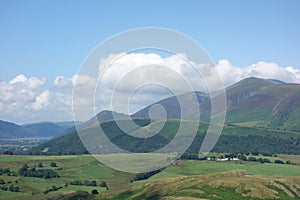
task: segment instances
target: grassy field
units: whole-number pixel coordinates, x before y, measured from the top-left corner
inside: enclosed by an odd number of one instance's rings
[[[160,173],[153,176],[146,181],[150,181],[168,177],[185,176],[201,174],[209,174],[219,172],[223,172],[233,170],[237,170],[239,169],[244,170],[251,174],[256,175],[266,175],[275,177],[290,176],[300,176],[300,167],[295,165],[286,165],[280,164],[266,163],[262,164],[257,162],[244,162],[234,161],[226,162],[204,161],[197,161],[190,160],[186,161],[180,161],[178,165],[172,165],[167,168]]]
[[[144,185],[138,185],[130,192],[124,193],[120,195],[115,199],[162,199],[166,200],[170,199],[187,199],[191,200],[202,199],[212,199],[216,200],[223,199],[247,200],[252,199],[300,199],[300,195],[299,191],[300,181],[299,177],[280,177],[282,178],[274,177],[253,175],[243,170],[233,170],[229,171],[209,174],[174,177],[167,177],[149,182]]]
[[[129,181],[133,176],[133,174],[124,173],[113,170],[99,163],[95,158],[90,155],[81,155],[77,156],[69,155],[67,156],[0,156],[1,168],[9,168],[12,170],[17,172],[25,163],[30,166],[28,167],[37,166],[39,162],[43,163],[45,169],[51,169],[50,164],[52,162],[56,162],[58,168],[53,168],[60,176],[60,178],[53,178],[47,179],[41,178],[13,176],[1,175],[0,178],[1,179],[10,184],[6,184],[7,186],[12,185],[20,187],[21,192],[0,191],[0,199],[14,199],[17,197],[22,197],[25,199],[42,199],[48,196],[42,193],[48,189],[52,188],[52,186],[63,187],[63,188],[57,191],[49,192],[49,194],[53,194],[63,192],[69,193],[70,192],[74,192],[80,190],[90,192],[95,189],[100,193],[106,191],[106,187],[95,186],[97,187],[70,185],[69,182],[77,180],[94,180],[99,184],[103,181],[107,182],[110,191],[120,190],[124,189],[125,190],[129,188]],[[66,183],[68,186],[64,187]]]
[[[198,185],[188,184],[184,187],[173,193],[166,193],[171,197],[172,195],[192,198],[206,198],[210,199],[214,194],[225,199],[230,197],[237,189],[234,182],[243,184],[243,191],[256,190],[260,188],[253,188],[252,182],[256,181],[258,185],[263,184],[264,191],[270,189],[271,198],[277,196],[283,199],[287,197],[286,192],[280,190],[281,185],[276,185],[276,181],[282,181],[282,185],[291,183],[298,185],[300,190],[300,166],[299,166],[300,157],[291,155],[278,155],[277,159],[290,160],[298,165],[293,165],[266,163],[233,161],[227,162],[204,161],[188,160],[180,160],[169,166],[159,173],[146,180],[130,183],[135,174],[126,173],[113,170],[102,164],[91,155],[67,156],[0,156],[1,168],[8,168],[17,172],[22,165],[26,163],[31,167],[42,161],[45,169],[54,169],[61,177],[48,179],[28,177],[1,175],[0,178],[6,182],[6,186],[12,185],[20,187],[21,192],[0,191],[0,199],[46,199],[53,196],[63,194],[69,194],[81,190],[90,193],[94,188],[101,194],[92,196],[95,199],[133,199],[133,196],[140,196],[136,199],[151,199],[152,193],[150,189],[156,190],[159,185],[171,184],[174,188],[179,179],[189,182],[189,178],[196,177]],[[105,187],[95,186],[84,186],[70,185],[70,182],[77,180],[95,180],[98,184],[105,180],[108,186],[108,191]],[[216,179],[209,184],[203,185],[198,180],[198,178],[204,179],[211,175]],[[52,188],[54,186],[62,188],[57,191],[53,191],[43,195],[44,191]],[[240,193],[232,199],[248,199],[250,198]],[[110,157],[114,160],[119,159],[121,155],[106,155],[105,160]],[[129,163],[137,158],[130,156],[126,158]],[[221,183],[233,186],[229,188],[221,188]],[[56,162],[57,168],[50,167],[50,162]],[[233,173],[231,181],[225,174]],[[193,195],[188,195],[191,190]],[[165,158],[165,155],[160,156]],[[141,159],[141,165],[143,164]]]

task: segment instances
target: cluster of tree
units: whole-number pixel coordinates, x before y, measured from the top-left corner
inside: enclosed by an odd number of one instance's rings
[[[0,190],[7,191],[8,189],[8,187],[4,185],[3,187],[1,184],[0,189]]]
[[[16,172],[10,170],[10,168],[0,168],[0,175],[5,175],[3,174],[10,176],[16,176],[17,175]]]
[[[20,176],[29,177],[46,178],[59,178],[60,176],[59,177],[58,173],[51,169],[36,169],[35,167],[29,168],[30,167],[26,164],[24,164],[19,170],[18,172]]]
[[[2,179],[0,179],[0,185],[5,184],[5,181]]]
[[[266,158],[257,158],[252,156],[250,157],[246,160],[250,161],[264,163],[270,163],[270,160]]]
[[[51,162],[50,165],[50,167],[57,167],[57,166],[56,162]],[[37,166],[37,167],[41,168],[44,167],[43,163],[41,162],[39,162]]]
[[[10,169],[8,168],[1,168],[0,171],[0,175],[6,174],[10,173]]]
[[[281,160],[278,159],[274,161],[274,163],[279,164],[285,164],[285,162]]]
[[[164,168],[160,169],[148,172],[142,173],[140,173],[136,174],[134,178],[130,180],[132,181],[130,182],[136,181],[143,180],[147,179],[156,174],[162,171]]]
[[[74,180],[76,181],[72,181],[71,180],[70,185],[77,185],[92,186],[97,186],[97,182],[94,180],[91,181],[87,180]]]
[[[13,151],[9,150],[6,150],[2,153],[5,155],[13,155]]]
[[[0,186],[0,190],[7,191],[8,190],[12,192],[20,192],[20,188],[18,186],[14,186],[13,184],[8,187],[4,185]]]
[[[48,189],[42,192],[45,194],[46,194],[53,191],[59,191],[57,190],[64,188],[60,186],[61,187],[56,187],[54,184],[51,189]]]
[[[15,192],[20,192],[20,188],[18,186],[10,185],[8,189],[10,190],[8,191]]]
[[[199,157],[199,153],[187,152],[185,152],[185,153],[181,155],[180,159],[187,160],[205,160],[208,158],[204,156],[205,157]]]
[[[244,153],[240,153],[234,152],[236,153],[230,153],[218,156],[219,157],[211,156],[210,159],[213,160],[217,160],[217,158],[221,159],[226,158],[230,159],[237,158],[240,160],[244,161],[248,161],[264,163],[271,163],[270,159],[266,158],[259,157],[259,158],[253,156],[258,156],[261,154],[257,151],[255,151],[250,153],[248,152]],[[190,152],[185,152],[181,157],[181,159],[185,159],[202,160],[206,160],[207,158],[208,157],[203,157],[199,158],[198,154]],[[285,162],[279,159],[278,159],[274,161],[274,163],[279,164],[296,164],[288,160]],[[278,155],[267,152],[263,152],[261,156],[276,157]],[[247,158],[248,155],[253,155],[251,156]]]

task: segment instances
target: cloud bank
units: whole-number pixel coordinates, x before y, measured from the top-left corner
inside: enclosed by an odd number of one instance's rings
[[[107,58],[100,60],[99,68],[111,64],[98,83],[98,87],[95,94],[96,98],[95,108],[99,111],[105,109],[111,109],[112,107],[110,98],[116,85],[120,93],[118,105],[114,105],[114,110],[124,112],[133,112],[149,104],[172,94],[168,87],[174,88],[180,92],[180,81],[176,73],[185,78],[189,79],[193,88],[197,90],[205,90],[205,81],[197,76],[190,64],[193,64],[195,68],[201,69],[206,79],[213,80],[214,78],[207,66],[200,64],[190,62],[186,62],[184,55],[175,55],[164,58],[156,54],[133,53],[133,54],[112,55]],[[72,93],[74,85],[80,80],[81,84],[90,85],[97,84],[96,78],[80,75],[75,75],[71,77],[58,76],[52,81],[46,80],[46,78],[30,77],[21,74],[8,81],[0,81],[0,119],[20,123],[25,123],[41,121],[55,121],[72,120]],[[300,70],[291,66],[280,66],[275,63],[261,61],[249,66],[236,66],[224,59],[216,63],[216,68],[223,80],[225,86],[228,86],[238,81],[248,77],[255,77],[267,79],[275,79],[290,83],[300,83]],[[145,85],[139,88],[135,87],[141,84],[144,80],[148,80],[147,76],[155,77],[161,79],[168,77],[166,82],[167,88],[163,85],[155,84]],[[84,105],[88,99],[83,92],[81,101]],[[152,66],[145,70],[135,70],[141,66]],[[126,83],[122,82],[123,76],[127,76]],[[173,70],[176,74],[172,75],[169,70]],[[132,88],[136,88],[136,92],[132,93]],[[161,66],[167,66],[165,68],[157,68]],[[131,106],[126,107],[128,101]]]

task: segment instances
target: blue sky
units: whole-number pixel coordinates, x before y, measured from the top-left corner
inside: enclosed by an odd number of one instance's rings
[[[247,66],[261,60],[276,63],[283,66],[290,65],[300,69],[299,53],[300,49],[300,22],[299,1],[191,1],[176,3],[172,1],[73,1],[2,1],[0,3],[0,22],[1,26],[0,39],[0,65],[1,69],[0,80],[9,80],[20,73],[30,76],[44,77],[51,79],[58,75],[70,76],[76,73],[83,61],[91,50],[99,43],[111,36],[125,30],[140,27],[159,27],[170,28],[181,32],[193,38],[206,49],[215,62],[221,59],[228,59],[234,64],[240,66]]]
[[[172,1],[168,0],[162,1],[118,1],[112,0],[108,1],[50,0],[29,0],[25,1],[9,0],[0,0],[0,69],[0,119],[21,123],[49,120],[59,121],[72,119],[71,106],[71,94],[72,78],[78,71],[81,65],[90,52],[100,43],[112,36],[126,30],[144,27],[159,27],[172,29],[183,33],[192,38],[205,48],[224,75],[225,84],[230,84],[246,76],[242,74],[257,74],[264,78],[277,78],[286,81],[292,80],[300,83],[300,61],[299,57],[300,47],[300,1],[294,0],[260,1],[256,0],[248,1]]]

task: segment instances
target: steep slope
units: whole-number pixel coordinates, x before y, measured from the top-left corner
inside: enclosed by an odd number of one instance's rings
[[[265,80],[252,78],[251,80],[245,80],[239,83],[245,85],[235,85],[227,90],[227,99],[228,103],[227,120],[228,123],[239,123],[246,122],[250,124],[249,122],[255,122],[251,124],[253,125],[266,128],[285,130],[300,131],[300,120],[298,120],[300,116],[300,84],[276,84]]]
[[[180,103],[178,99],[182,99],[184,103],[189,102],[193,103],[193,99],[197,101],[199,105],[209,100],[209,96],[206,94],[202,92],[195,92],[193,93],[189,93],[183,94],[178,97],[175,96],[164,99],[148,106],[138,111],[132,115],[130,116],[133,118],[149,118],[149,112],[150,108],[154,105],[160,105],[165,109],[167,116],[167,118],[180,118],[182,114],[186,116],[193,114],[194,110],[193,107],[198,106],[196,102],[196,104],[190,104],[186,105],[187,107],[185,111],[187,113],[182,113],[181,114]]]
[[[287,84],[283,82],[275,80],[268,80],[250,77],[243,80],[227,88],[226,87],[227,107],[226,122],[244,126],[252,126],[282,130],[300,131],[300,84]],[[166,110],[168,118],[180,118],[180,106],[177,97],[171,97],[157,102],[144,108],[132,115],[133,118],[149,118],[149,110],[153,105],[158,104],[162,105]],[[184,94],[188,99],[191,95],[195,95],[199,103],[201,114],[200,112],[201,120],[209,123],[211,106],[209,95],[200,92]],[[189,115],[193,114],[195,105],[190,105],[190,109],[184,114]]]

